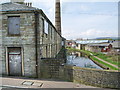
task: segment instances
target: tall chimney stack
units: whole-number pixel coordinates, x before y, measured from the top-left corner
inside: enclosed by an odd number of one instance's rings
[[[60,0],[56,0],[55,3],[55,24],[56,30],[57,30],[60,35],[61,33],[61,13],[60,4]]]

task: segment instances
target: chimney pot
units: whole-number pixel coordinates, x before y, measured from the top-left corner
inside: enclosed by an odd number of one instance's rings
[[[27,5],[25,6],[32,7],[32,3],[30,2],[31,3],[28,2],[24,4]]]
[[[30,3],[30,7],[32,7],[32,3]]]

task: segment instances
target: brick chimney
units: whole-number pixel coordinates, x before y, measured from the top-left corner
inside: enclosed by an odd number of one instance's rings
[[[11,0],[12,3],[18,3],[23,4],[25,0]]]
[[[59,33],[60,35],[61,33],[61,13],[60,4],[60,0],[56,0],[55,3],[55,26],[57,30]]]

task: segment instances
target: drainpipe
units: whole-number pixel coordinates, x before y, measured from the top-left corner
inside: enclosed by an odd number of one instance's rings
[[[37,11],[33,13],[35,13],[35,47],[36,51],[35,49],[36,53],[36,75],[38,78],[38,54],[37,49],[38,51],[37,47],[38,49],[37,39],[38,39],[37,35],[38,31],[38,22],[39,18],[38,20],[39,16],[37,15],[39,15]]]

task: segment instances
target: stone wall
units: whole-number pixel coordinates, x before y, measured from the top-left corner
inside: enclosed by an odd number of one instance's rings
[[[80,83],[84,84],[89,85],[100,87],[111,88],[120,88],[120,72],[116,71],[101,70],[93,69],[82,68],[78,67],[69,66],[65,66],[60,68],[61,69],[60,71],[62,72],[60,72],[62,75],[59,77],[64,76],[63,78],[66,80]],[[63,69],[64,69],[64,73],[63,74]]]
[[[64,60],[62,59],[48,58],[43,58],[42,60],[41,58],[40,68],[41,69],[39,69],[41,73],[40,72],[39,78],[48,78],[51,79],[49,78],[59,79],[59,73],[60,67],[63,63],[64,65]]]
[[[60,50],[60,51],[56,56],[56,58],[42,58],[39,63],[40,63],[40,68],[39,66],[38,72],[40,72],[38,77],[41,78],[52,78],[59,79],[60,78],[61,79],[63,72],[61,73],[60,74],[61,70],[64,71],[63,68],[60,68],[65,64],[66,60],[66,56],[65,58],[66,54],[66,51],[64,47]]]

